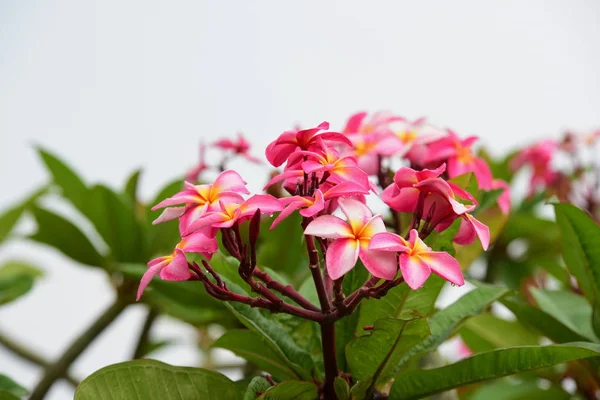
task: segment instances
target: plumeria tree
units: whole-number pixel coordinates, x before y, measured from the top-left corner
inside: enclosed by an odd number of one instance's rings
[[[269,144],[264,153],[271,172],[262,193],[251,193],[241,173],[227,167],[232,158],[241,157],[252,163],[262,163],[243,136],[218,140],[210,148],[223,154],[214,164],[205,160],[206,146],[200,146],[200,162],[182,178],[166,186],[149,206],[138,199],[136,188],[139,172],[130,176],[123,192],[85,184],[69,167],[44,150],[39,151],[52,176],[52,184],[4,215],[7,235],[22,213],[32,213],[39,230],[28,239],[55,247],[77,262],[103,268],[114,283],[117,300],[55,363],[37,358],[5,338],[3,344],[46,368],[44,376],[30,398],[42,398],[55,380],[69,377],[69,365],[112,320],[131,304],[144,303],[150,308],[131,361],[105,367],[85,379],[77,388],[76,399],[118,398],[195,399],[415,399],[458,388],[459,397],[498,398],[509,390],[519,396],[569,397],[563,386],[566,379],[575,380],[575,395],[594,398],[600,385],[598,366],[600,325],[597,309],[600,283],[599,166],[593,149],[600,134],[578,135],[567,133],[561,141],[545,140],[501,159],[493,159],[482,149],[476,150],[477,136],[463,137],[452,130],[437,128],[422,118],[413,121],[388,113],[353,114],[338,133],[326,121],[314,128],[287,130]],[[238,382],[207,368],[173,367],[145,357],[157,346],[149,339],[152,324],[158,314],[169,314],[196,326],[204,339],[199,346],[225,348],[247,360],[239,367],[246,377]],[[105,254],[71,222],[39,206],[39,200],[55,188],[90,221],[110,250]],[[531,170],[530,190],[521,202],[511,204],[510,184],[524,167]],[[469,280],[473,289],[446,308],[438,309],[439,298],[446,281],[450,295]],[[441,359],[436,349],[453,337],[457,348],[454,364]],[[557,223],[544,218],[536,210],[554,197]],[[219,324],[226,332],[212,339],[205,327]],[[513,319],[502,318],[492,306],[501,302]],[[472,264],[483,266],[483,274],[469,273]],[[16,269],[31,282],[37,274]],[[496,379],[518,373],[516,380]],[[516,391],[514,381],[527,391]],[[496,378],[491,385],[478,383]]]

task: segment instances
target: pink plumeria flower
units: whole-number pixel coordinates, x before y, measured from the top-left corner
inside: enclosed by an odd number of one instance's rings
[[[245,139],[241,133],[239,133],[237,140],[225,139],[221,139],[215,142],[213,146],[229,151],[229,150],[233,152],[233,154],[241,155],[248,160],[254,163],[261,163],[261,160],[253,156],[249,153],[250,147],[250,143]]]
[[[370,134],[376,132],[391,132],[389,125],[392,123],[405,120],[403,118],[384,111],[380,111],[373,114],[371,118],[367,119],[368,112],[359,112],[353,115],[348,119],[342,133],[349,134],[361,133],[364,134]]]
[[[448,176],[452,178],[469,172],[473,172],[477,178],[480,188],[487,190],[491,189],[492,181],[492,176],[490,168],[484,160],[474,155],[472,149],[472,145],[479,139],[474,135],[463,140],[451,130],[448,130],[448,135],[429,144],[428,149],[429,155],[426,161],[428,163],[446,161]]]
[[[552,160],[559,148],[559,144],[554,140],[547,139],[535,144],[524,149],[515,157],[511,163],[511,167],[516,170],[526,165],[531,165],[533,172],[531,179],[531,193],[538,187],[543,187],[552,184],[558,175],[553,169],[551,165]]]
[[[292,196],[279,199],[280,203],[285,207],[271,225],[270,229],[274,229],[280,222],[291,215],[294,211],[299,210],[300,215],[304,217],[312,217],[327,208],[327,203],[336,198],[343,197],[368,194],[368,190],[361,185],[351,181],[347,181],[333,186],[324,192],[319,189],[315,191],[314,196]]]
[[[144,274],[141,279],[137,294],[136,301],[139,301],[145,289],[157,274],[164,280],[171,281],[181,281],[188,280],[192,275],[189,269],[185,253],[189,252],[201,254],[209,260],[218,249],[218,244],[216,238],[208,236],[203,232],[197,232],[185,237],[176,247],[172,254],[153,259],[148,264],[149,269]]]
[[[271,214],[281,211],[283,207],[276,197],[266,194],[256,194],[240,204],[220,202],[220,208],[206,213],[199,218],[189,224],[186,234],[199,230],[205,229],[209,227],[218,229],[223,228],[230,228],[237,222],[241,222],[252,217],[259,208],[262,214]]]
[[[417,231],[414,229],[410,231],[409,241],[393,233],[385,232],[374,235],[370,242],[369,249],[374,250],[390,252],[399,252],[399,265],[402,276],[407,284],[411,289],[415,290],[423,285],[432,272],[438,275],[448,281],[459,286],[464,284],[464,278],[458,261],[446,252],[438,252],[434,251],[423,242],[419,237]]]
[[[205,213],[218,206],[219,202],[240,204],[244,201],[242,194],[249,194],[246,183],[236,171],[228,170],[223,172],[218,176],[213,184],[194,185],[185,181],[185,189],[171,197],[164,200],[152,208],[153,211],[164,207],[168,207],[153,223],[156,224],[181,217],[180,222],[180,231],[184,232],[191,221],[195,220]],[[185,206],[179,207],[169,207],[181,204],[185,204]]]
[[[427,145],[445,135],[444,131],[429,124],[423,116],[413,121],[406,120],[394,123],[392,127],[394,135],[393,139],[400,143],[401,150],[395,154],[401,155],[405,158],[410,161],[412,165],[424,166],[428,155]],[[391,148],[395,146],[391,143],[387,144],[385,145]]]
[[[347,221],[332,215],[325,215],[318,217],[307,225],[304,234],[333,240],[329,245],[326,252],[326,266],[329,276],[335,280],[341,277],[353,268],[359,258],[370,273],[376,277],[388,280],[393,279],[398,271],[394,254],[372,250],[369,249],[369,244],[373,235],[386,230],[383,220],[379,215],[373,216],[371,210],[364,204],[358,201],[350,199],[344,199],[339,201],[340,208],[346,217]]]
[[[329,122],[324,122],[315,128],[300,130],[287,131],[282,134],[274,141],[267,146],[265,154],[269,162],[275,167],[279,167],[287,160],[289,156],[297,150],[308,150],[317,145],[317,138],[321,139],[327,144],[344,144],[351,145],[350,141],[341,133],[333,132],[321,132],[329,129]]]
[[[379,156],[388,156],[393,154],[400,149],[395,147],[390,147],[389,143],[384,140],[387,136],[391,135],[391,133],[370,133],[368,134],[348,134],[347,136],[351,141],[353,146],[344,153],[344,155],[350,155],[356,158],[358,167],[368,175],[372,176],[377,174],[379,170]]]

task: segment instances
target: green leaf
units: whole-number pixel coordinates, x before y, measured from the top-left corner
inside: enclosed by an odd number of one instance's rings
[[[564,203],[554,204],[557,222],[560,228],[563,245],[563,256],[568,268],[577,280],[581,289],[593,306],[594,310],[592,325],[596,335],[600,336],[600,281],[600,226],[585,212],[570,204]]]
[[[249,384],[244,395],[243,400],[255,400],[261,394],[268,390],[272,385],[263,377],[259,376],[260,377],[254,377]]]
[[[145,359],[114,364],[98,370],[88,377],[79,385],[75,394],[75,400],[92,400],[109,398],[122,399],[134,399],[138,398],[151,400],[190,399],[240,399],[244,394],[237,385],[222,374],[204,369],[185,367],[177,367],[153,360]]]
[[[68,220],[50,211],[37,207],[32,207],[31,211],[37,223],[38,229],[30,238],[35,241],[54,247],[70,258],[82,264],[98,267],[104,266],[104,257],[100,254],[81,230]]]
[[[47,192],[47,186],[45,186],[37,190],[23,201],[13,206],[0,214],[0,243],[4,241],[8,237],[19,220],[28,207],[29,207],[41,196]]]
[[[336,377],[334,381],[334,388],[336,395],[338,399],[336,400],[350,400],[350,388],[348,382],[344,379],[340,377]]]
[[[126,196],[135,204],[137,202],[138,188],[140,176],[142,171],[141,169],[137,169],[129,176],[127,180],[123,191]]]
[[[488,191],[483,191],[477,207],[472,214],[476,215],[485,210],[495,205],[497,200],[504,191],[504,189],[496,189]]]
[[[91,188],[86,203],[87,216],[111,250],[111,255],[114,260],[120,262],[147,262],[148,256],[145,250],[143,233],[137,220],[133,205],[104,185],[96,185]]]
[[[4,374],[0,374],[0,398],[4,399],[3,398],[4,393],[7,393],[18,398],[20,398],[27,395],[28,391],[10,378]]]
[[[389,291],[387,295],[380,299],[369,299],[362,302],[359,312],[360,315],[356,332],[357,336],[364,335],[363,326],[373,325],[376,320],[383,318],[392,318],[407,319],[421,315],[427,316],[431,314],[436,300],[445,282],[442,278],[432,274],[432,275],[422,287],[417,290],[412,290],[405,284],[400,285],[393,288]]]
[[[471,317],[481,313],[494,302],[502,298],[508,291],[502,288],[486,285],[478,288],[466,294],[445,309],[441,310],[428,320],[431,332],[430,336],[407,352],[406,356],[402,358],[394,372],[397,372],[414,356],[428,352],[436,348],[452,335],[451,334],[465,321]]]
[[[346,356],[353,378],[362,381],[371,381],[371,386],[367,392],[371,391],[376,383],[388,381],[393,375],[395,367],[411,348],[420,343],[430,335],[429,327],[424,317],[411,320],[403,320],[387,318],[377,320],[369,335],[360,337],[349,343],[346,349]]]
[[[468,396],[468,400],[545,400],[549,399],[556,400],[568,400],[572,398],[571,395],[560,388],[555,386],[545,389],[540,388],[539,384],[536,380],[526,381],[517,381],[514,379],[505,378],[492,383],[486,384],[476,390]]]
[[[0,266],[0,305],[10,302],[29,292],[32,288],[36,278],[43,275],[43,272],[39,269],[29,264],[17,261],[9,261]]]
[[[293,379],[298,377],[294,370],[289,367],[285,359],[281,358],[279,354],[271,349],[265,338],[253,331],[236,329],[228,331],[219,338],[213,345],[213,347],[222,348],[229,350],[272,375],[278,380]]]
[[[38,153],[52,177],[54,183],[61,188],[63,196],[69,200],[73,205],[85,215],[87,215],[86,210],[86,202],[88,194],[88,189],[82,179],[68,166],[64,162],[54,155],[40,147],[37,147]]]
[[[529,345],[539,345],[538,336],[525,327],[518,321],[507,321],[488,313],[483,313],[467,320],[461,329],[460,333],[468,347],[476,353],[500,348]]]
[[[318,400],[318,393],[316,385],[310,382],[294,381],[285,381],[269,389],[257,399],[264,400]]]
[[[295,374],[299,379],[311,379],[311,372],[315,367],[311,355],[292,340],[284,328],[277,322],[267,317],[260,311],[245,304],[234,302],[224,303],[233,313],[246,327],[255,332],[263,338],[273,352],[277,354]]]
[[[569,361],[598,356],[600,355],[600,345],[580,342],[559,345],[539,346],[527,346],[496,350],[484,353],[477,354],[453,364],[444,367],[426,370],[412,370],[396,375],[395,380],[390,392],[390,400],[400,400],[417,399],[452,389],[458,387],[500,377],[550,366]]]
[[[592,328],[592,309],[587,300],[583,297],[576,294],[564,291],[551,291],[531,288],[531,292],[537,303],[540,309],[552,316],[571,330],[587,338],[587,340],[599,342]]]
[[[539,309],[528,304],[515,296],[502,299],[501,302],[512,312],[513,312],[519,321],[526,326],[537,331],[541,335],[545,336],[555,342],[560,343],[579,341],[585,341],[589,340],[577,332],[577,330],[573,330],[549,314]]]

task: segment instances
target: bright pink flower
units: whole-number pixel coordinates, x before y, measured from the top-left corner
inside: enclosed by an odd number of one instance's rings
[[[201,254],[209,260],[218,249],[218,244],[216,238],[205,235],[204,232],[196,232],[183,238],[171,255],[155,258],[148,263],[149,268],[144,274],[141,279],[137,294],[136,302],[139,300],[145,289],[156,275],[160,275],[161,279],[169,281],[181,281],[189,279],[192,275],[189,269],[185,253],[189,252]]]
[[[542,141],[524,149],[515,157],[511,163],[511,167],[516,170],[526,165],[531,165],[533,172],[531,180],[531,191],[535,190],[538,186],[545,186],[550,184],[555,180],[557,175],[551,166],[551,162],[559,147],[559,145],[556,141],[547,139]]]
[[[417,231],[414,229],[410,231],[410,236],[408,241],[396,234],[387,232],[379,233],[373,236],[370,243],[369,249],[374,250],[392,252],[399,252],[399,265],[402,276],[409,287],[415,290],[422,286],[430,275],[433,272],[449,282],[458,285],[464,285],[464,278],[458,261],[445,252],[435,252],[420,239]]]
[[[350,146],[351,143],[343,134],[335,132],[320,132],[329,129],[329,123],[324,122],[315,128],[300,130],[285,131],[274,141],[267,146],[265,154],[269,162],[275,167],[279,167],[287,160],[289,156],[297,150],[311,150],[317,143],[318,138],[322,140],[327,144],[346,144]]]
[[[510,195],[511,195],[509,183],[499,179],[493,179],[491,190],[500,189],[504,189],[498,198],[497,203],[500,209],[503,214],[507,214],[510,212],[511,202]]]
[[[395,255],[379,251],[369,250],[370,239],[377,233],[386,231],[381,215],[373,216],[369,208],[364,204],[355,200],[345,199],[338,202],[347,219],[347,221],[332,215],[326,215],[318,217],[308,224],[305,230],[305,234],[334,240],[329,244],[326,254],[326,265],[328,273],[333,280],[338,279],[352,269],[359,257],[371,275],[380,278],[390,280],[395,277],[397,270]]]
[[[250,143],[245,139],[240,132],[236,141],[229,139],[221,139],[215,142],[213,146],[220,148],[224,150],[231,150],[235,154],[240,155],[252,162],[257,163],[262,163],[258,158],[254,157],[249,153],[250,147]]]
[[[350,155],[356,158],[358,167],[367,174],[372,176],[377,174],[379,170],[379,156],[390,156],[398,151],[401,147],[393,147],[397,143],[390,143],[385,140],[386,136],[392,135],[389,133],[370,133],[368,134],[348,134],[347,137],[351,141],[353,146],[343,153],[346,155]]]
[[[479,187],[486,190],[490,190],[492,183],[492,176],[490,168],[484,160],[474,155],[471,147],[478,139],[475,135],[462,140],[452,131],[448,129],[448,135],[429,144],[428,149],[429,155],[426,160],[427,164],[446,160],[448,176],[452,178],[469,172],[473,172],[477,178]]]
[[[223,172],[218,176],[213,184],[194,185],[188,182],[185,182],[186,189],[164,200],[152,208],[152,210],[182,204],[186,206],[167,208],[152,224],[156,224],[181,217],[180,224],[180,229],[182,232],[186,231],[190,220],[195,220],[219,204],[219,202],[240,204],[244,201],[242,194],[249,194],[246,183],[236,171],[228,170]]]
[[[289,216],[296,210],[300,210],[299,213],[304,217],[311,217],[326,209],[326,203],[335,198],[359,195],[368,194],[368,190],[361,185],[351,181],[347,181],[333,186],[324,192],[319,189],[315,191],[314,196],[296,196],[286,197],[279,199],[280,203],[285,207],[274,221],[270,228],[273,229],[282,221]]]
[[[234,223],[243,221],[252,217],[258,208],[262,214],[271,214],[280,211],[284,208],[279,201],[273,196],[266,194],[256,194],[240,204],[220,202],[220,209],[209,211],[190,223],[185,234],[204,229],[208,227],[217,228],[228,228],[234,225]]]
[[[400,153],[405,158],[410,161],[412,165],[424,166],[429,153],[427,147],[428,144],[444,136],[444,131],[429,124],[423,116],[413,121],[406,121],[395,123],[393,127],[394,139],[401,144],[401,149]]]

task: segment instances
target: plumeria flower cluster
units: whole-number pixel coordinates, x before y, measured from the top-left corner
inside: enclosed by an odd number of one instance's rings
[[[350,118],[341,132],[330,131],[327,121],[313,128],[287,130],[266,147],[265,156],[273,168],[283,167],[264,187],[271,192],[274,186],[280,186],[288,195],[250,194],[242,177],[233,170],[224,170],[212,184],[197,185],[186,181],[184,190],[157,204],[152,210],[166,208],[154,224],[178,219],[181,241],[170,255],[152,259],[139,287],[138,300],[154,275],[169,280],[200,279],[215,297],[288,312],[311,319],[340,317],[355,308],[362,297],[383,295],[390,288],[403,282],[413,289],[420,288],[432,272],[457,285],[465,284],[458,262],[448,253],[434,251],[423,242],[432,233],[446,231],[458,218],[461,222],[453,242],[462,245],[471,244],[477,237],[486,250],[490,241],[489,229],[471,214],[478,205],[475,197],[448,179],[471,171],[477,178],[480,186],[486,190],[506,186],[493,180],[488,165],[471,151],[475,138],[460,139],[454,132],[435,128],[422,118],[412,121],[387,113],[377,113],[370,117],[365,113],[357,113]],[[336,309],[320,316],[311,314],[320,310],[290,288],[282,288],[256,266],[256,247],[259,216],[277,213],[269,229],[276,229],[279,223],[295,213],[301,216],[312,271],[320,264],[318,245],[324,266],[322,278],[336,283]],[[217,236],[220,231],[225,250],[240,261],[240,275],[261,295],[258,299],[240,297],[230,293],[211,267],[209,261],[218,248]],[[384,218],[373,213],[367,205],[367,197],[380,192],[382,199],[395,216],[397,212],[412,214],[412,222],[404,237],[397,226],[396,232],[388,232]],[[372,276],[362,289],[345,299],[339,288],[342,278],[360,261]],[[237,141],[219,140],[215,146],[257,162],[249,153],[249,144],[240,136]],[[203,266],[214,279],[210,280],[198,264],[187,262],[186,253],[197,253],[204,257]],[[250,244],[245,244],[238,226],[251,218]],[[300,305],[302,311],[278,299],[271,289],[279,290]],[[393,172],[390,168],[394,160],[406,164]],[[267,285],[256,284],[255,277]]]

